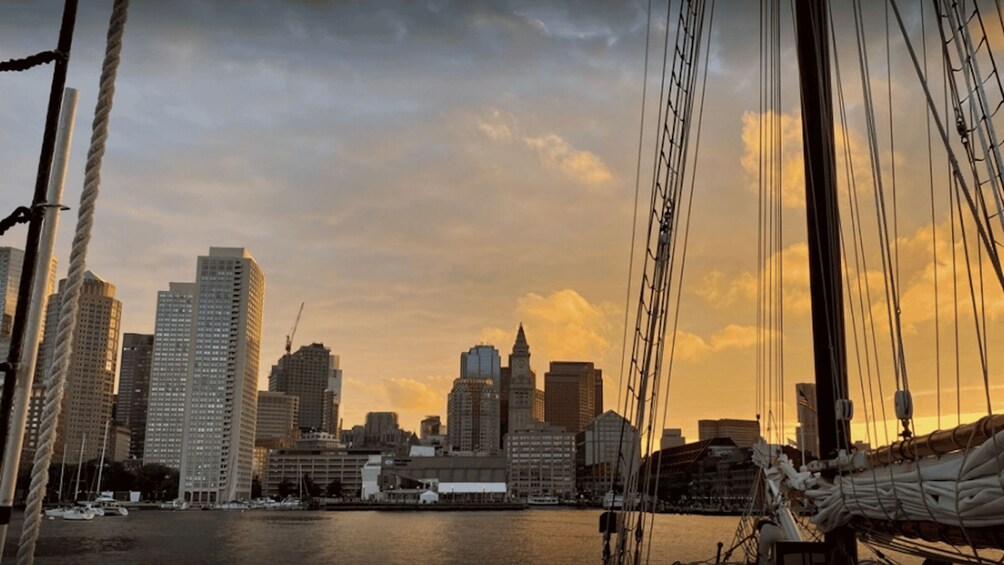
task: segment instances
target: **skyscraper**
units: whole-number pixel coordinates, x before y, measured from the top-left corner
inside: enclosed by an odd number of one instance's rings
[[[545,375],[545,420],[552,425],[563,426],[568,432],[577,433],[583,430],[595,416],[596,371],[593,362],[571,362],[555,361],[550,363],[550,369]]]
[[[73,462],[78,456],[83,445],[83,461],[100,458],[103,436],[112,416],[122,304],[115,297],[115,287],[87,270],[84,276],[79,302],[79,311],[70,358],[66,384],[53,453],[54,461],[62,461],[64,444],[68,445],[68,453],[74,453]],[[45,393],[44,376],[52,362],[62,300],[65,292],[66,280],[59,283],[59,291],[49,297],[45,325],[45,336],[41,345],[30,405],[22,461],[33,458],[38,439]]]
[[[257,386],[265,284],[264,273],[244,248],[210,248],[209,256],[200,256],[197,262],[196,289],[193,307],[193,326],[186,397],[179,492],[188,500],[198,503],[213,503],[250,497],[257,400]]]
[[[509,432],[525,429],[535,422],[534,413],[534,407],[536,386],[535,375],[530,366],[530,352],[522,324],[520,324],[517,335],[509,361],[510,378],[509,383],[509,409],[508,428]]]
[[[493,345],[478,345],[473,347],[467,352],[461,353],[460,372],[460,378],[472,378],[491,379],[497,394],[500,390],[501,356]]]
[[[334,433],[337,429],[337,402],[340,398],[340,390],[341,374],[338,357],[331,354],[331,350],[319,342],[299,348],[296,352],[283,355],[272,369],[269,379],[269,391],[281,392],[299,398],[299,418],[298,425],[301,429]],[[334,419],[334,429],[325,429],[325,414],[327,410],[329,420]]]
[[[19,293],[19,288],[23,267],[24,252],[19,249],[8,247],[0,247],[0,362],[6,361],[9,351],[10,341]],[[45,294],[48,296],[52,294],[56,275],[56,259],[52,258]]]
[[[797,416],[799,425],[796,429],[796,440],[802,450],[811,455],[819,456],[819,437],[816,398],[816,385],[812,383],[796,383]]]
[[[184,422],[186,389],[188,381],[193,307],[196,287],[195,283],[181,283],[171,282],[168,291],[158,291],[154,339],[151,363],[148,405],[143,456],[144,463],[160,463],[176,469],[180,469]]]
[[[449,443],[453,450],[496,454],[500,449],[499,442],[498,395],[495,382],[488,378],[464,377],[455,380],[448,398],[448,412],[447,419]]]
[[[142,458],[144,449],[150,378],[154,335],[147,334],[123,333],[121,365],[119,376],[119,390],[117,400],[117,419],[130,430],[130,443],[128,452],[130,458]]]
[[[24,251],[9,247],[0,247],[0,352],[5,362],[10,339],[19,291],[19,286],[23,263]]]

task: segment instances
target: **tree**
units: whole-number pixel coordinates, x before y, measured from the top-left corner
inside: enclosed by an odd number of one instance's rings
[[[297,491],[297,487],[289,480],[284,477],[280,482],[278,486],[278,494],[280,498],[285,498]]]
[[[147,500],[172,500],[178,497],[179,471],[159,463],[145,464],[136,471],[133,483],[133,488],[140,491]]]
[[[342,497],[342,482],[338,479],[334,479],[330,482],[329,482],[325,489],[325,496],[332,498],[338,498]]]
[[[321,487],[314,482],[310,477],[309,474],[304,474],[302,479],[303,483],[303,494],[311,498],[320,496],[322,491]]]
[[[262,495],[262,486],[258,476],[254,476],[252,480],[251,493],[251,498],[260,498]]]

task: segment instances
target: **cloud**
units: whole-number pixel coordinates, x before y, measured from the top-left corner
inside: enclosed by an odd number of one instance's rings
[[[800,114],[768,112],[762,114],[757,112],[745,112],[742,116],[742,129],[741,136],[743,151],[740,161],[747,178],[747,187],[754,192],[759,192],[761,179],[767,187],[773,182],[780,185],[781,203],[788,208],[805,208],[805,182],[802,140],[802,124]],[[870,193],[874,184],[871,172],[871,160],[866,143],[853,133],[849,134],[837,123],[835,129],[836,163],[839,190],[846,194],[848,187],[848,169],[847,156],[849,152],[854,174],[855,187],[857,194]],[[771,159],[771,152],[778,152],[781,163],[780,178],[773,177],[771,161],[761,162],[761,123],[767,124],[765,135],[778,135],[778,140],[763,140],[764,158]],[[889,175],[885,168],[892,160],[888,152],[880,152],[880,160],[883,165],[883,183],[889,183]],[[775,120],[779,120],[779,131],[775,132],[771,125]],[[897,161],[901,166],[905,161],[904,156],[896,154]]]
[[[556,134],[552,133],[537,137],[524,137],[524,143],[538,154],[542,162],[559,170],[566,175],[572,178],[588,184],[600,184],[610,181],[613,177],[612,173],[600,157],[589,151],[575,149],[565,140]]]
[[[511,141],[515,124],[515,118],[511,113],[503,112],[496,108],[490,108],[485,115],[480,118],[476,129],[494,141],[503,142],[507,143]]]
[[[588,360],[600,363],[610,351],[612,340],[611,332],[616,332],[619,309],[609,303],[592,304],[574,289],[564,289],[545,296],[529,293],[517,299],[516,314],[522,320],[532,351],[537,350],[546,360]]]
[[[677,329],[676,337],[675,356],[681,360],[688,361],[700,361],[713,354],[735,349],[747,349],[755,346],[757,342],[758,330],[755,326],[745,326],[734,324],[730,324],[705,339],[696,334]]]

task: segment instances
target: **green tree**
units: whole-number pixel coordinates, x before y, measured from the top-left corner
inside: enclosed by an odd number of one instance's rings
[[[150,500],[172,500],[178,497],[179,471],[159,463],[153,463],[141,466],[134,474],[133,489],[141,492],[143,497]]]
[[[258,476],[254,476],[252,480],[251,493],[251,498],[260,498],[262,495],[262,486]]]

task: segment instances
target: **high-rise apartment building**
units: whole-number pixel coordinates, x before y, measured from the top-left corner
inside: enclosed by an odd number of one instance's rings
[[[179,492],[188,500],[197,503],[214,503],[250,497],[257,402],[257,387],[265,285],[264,273],[244,248],[210,248],[209,255],[198,258],[192,318],[193,324],[186,398]]]
[[[142,458],[144,449],[150,378],[154,336],[149,334],[123,333],[121,362],[119,374],[119,389],[117,399],[117,418],[119,422],[129,428],[130,440],[128,453],[130,458]]]
[[[188,382],[193,313],[196,284],[171,282],[168,290],[158,292],[154,339],[151,364],[147,417],[143,456],[144,463],[159,463],[175,469],[180,469],[183,437],[186,391]]]
[[[797,416],[799,425],[796,429],[796,439],[800,449],[811,455],[819,457],[819,432],[816,399],[816,385],[812,383],[796,383]]]
[[[331,354],[331,350],[319,342],[299,348],[296,352],[284,355],[272,369],[269,379],[269,390],[275,392],[283,392],[299,399],[299,420],[297,425],[303,430],[336,433],[338,429],[338,406],[341,390],[341,373],[338,356]]]
[[[754,420],[724,419],[717,420],[698,420],[699,438],[702,441],[717,438],[729,438],[740,448],[749,448],[756,442],[760,435],[759,421]]]
[[[534,411],[536,388],[535,374],[532,370],[530,364],[530,351],[522,324],[520,324],[512,352],[509,358],[509,406],[508,431],[511,432],[527,428],[535,422]]]
[[[498,395],[495,382],[487,378],[466,377],[456,379],[448,398],[448,412],[447,419],[449,443],[454,451],[474,452],[491,454],[499,452],[499,439]]]
[[[76,461],[82,450],[84,462],[100,457],[105,430],[111,423],[114,400],[114,388],[117,365],[122,304],[115,297],[115,287],[87,270],[84,276],[79,302],[79,311],[70,358],[62,409],[60,414],[53,454],[56,462],[63,461],[64,443],[67,447],[67,458]],[[44,376],[52,362],[55,351],[55,341],[66,281],[62,280],[59,285],[59,291],[49,297],[45,322],[45,336],[41,345],[29,409],[22,461],[32,460],[37,445],[45,393]]]
[[[550,365],[550,369],[545,375],[544,405],[545,409],[544,420],[551,424],[564,427],[568,432],[575,433],[581,432],[595,416],[596,370],[592,362],[573,362],[553,361]]]

